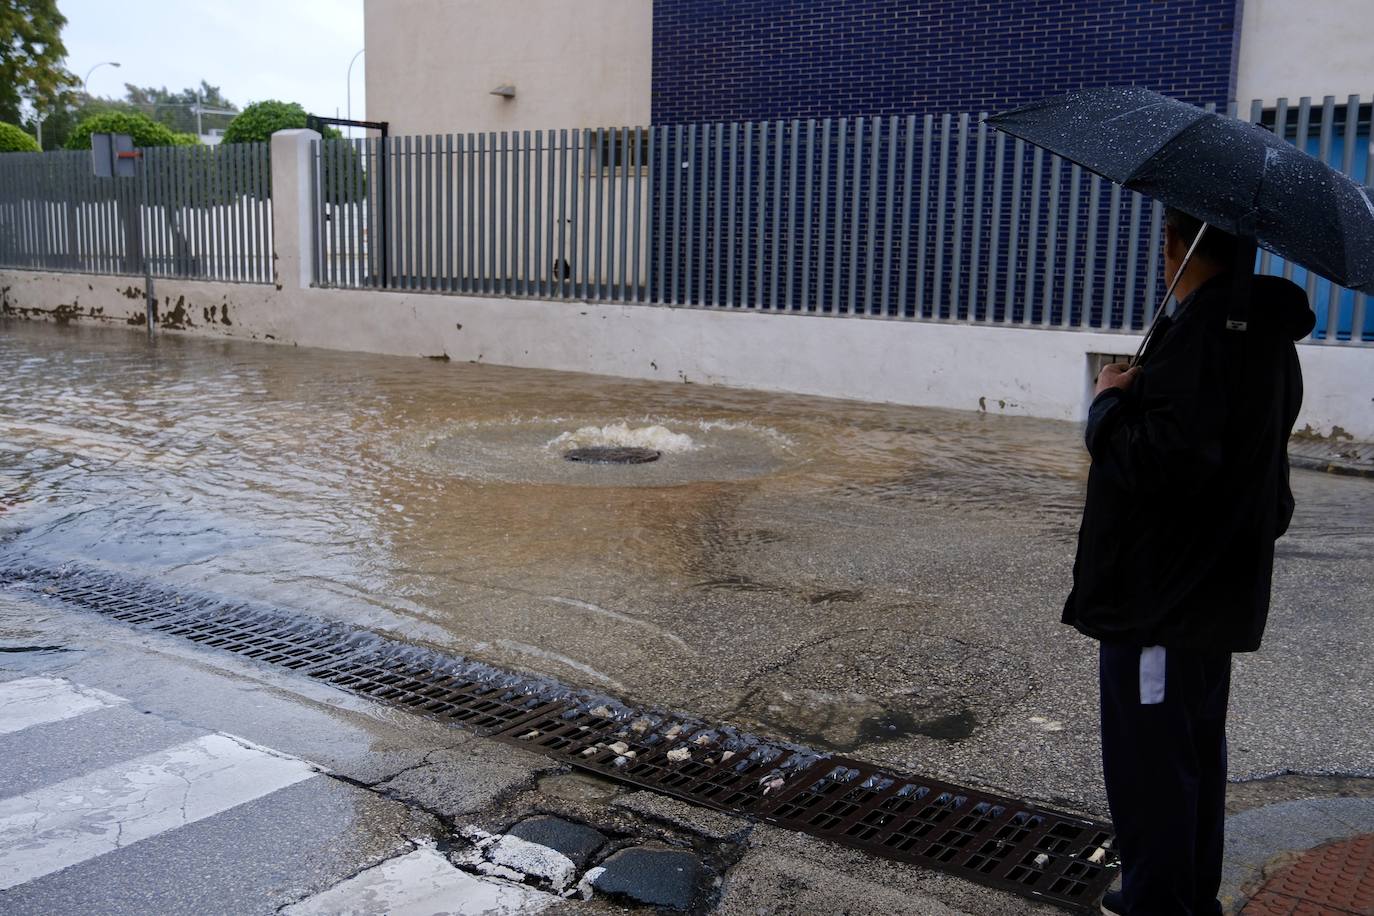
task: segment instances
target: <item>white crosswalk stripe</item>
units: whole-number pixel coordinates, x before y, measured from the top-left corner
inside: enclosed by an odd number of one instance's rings
[[[408,854],[395,858],[369,869],[323,892],[283,910],[284,916],[431,916],[442,913],[451,916],[507,916],[537,913],[558,902],[558,898],[531,888],[468,874],[458,869],[433,847],[423,846]]]
[[[92,688],[79,687],[66,680],[47,677],[26,677],[0,683],[0,735],[9,734],[37,725],[60,721],[126,702],[123,698]]]
[[[204,735],[177,745],[0,800],[0,890],[11,888],[179,827],[199,821],[318,775],[320,770],[309,763],[230,735],[218,733]],[[0,726],[0,733],[15,732],[35,724],[60,720],[126,702],[113,695],[49,678],[26,678],[0,684]]]

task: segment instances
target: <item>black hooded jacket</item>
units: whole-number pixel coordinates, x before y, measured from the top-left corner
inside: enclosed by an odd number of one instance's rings
[[[1071,593],[1062,620],[1097,640],[1192,649],[1243,652],[1258,649],[1267,619],[1275,541],[1287,529],[1293,510],[1286,445],[1302,400],[1301,374],[1294,341],[1308,334],[1315,320],[1301,288],[1277,277],[1254,277],[1247,331],[1226,328],[1231,288],[1229,273],[1210,279],[1184,301],[1173,319],[1163,318],[1138,377],[1128,390],[1111,389],[1098,396],[1091,405],[1085,439],[1092,458]]]

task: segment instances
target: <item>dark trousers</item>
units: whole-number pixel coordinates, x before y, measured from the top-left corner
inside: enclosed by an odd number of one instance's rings
[[[1185,914],[1216,916],[1222,912],[1217,900],[1222,866],[1226,777],[1225,719],[1229,695],[1230,653],[1166,649],[1163,702],[1142,704],[1140,682],[1141,647],[1104,643],[1100,646],[1100,675],[1103,764],[1107,795],[1122,862],[1122,890],[1127,913],[1154,916]]]

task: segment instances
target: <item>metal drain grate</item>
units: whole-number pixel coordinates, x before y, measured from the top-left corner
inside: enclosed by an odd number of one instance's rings
[[[484,734],[606,776],[733,814],[743,814],[892,859],[925,866],[1075,910],[1093,910],[1118,867],[1107,825],[940,781],[890,772],[866,763],[774,741],[679,714],[632,708],[604,695],[571,689],[551,680],[516,675],[488,665],[281,610],[177,590],[88,568],[0,565],[0,583],[41,594],[135,626],[185,638],[196,643],[297,672],[366,697]]]

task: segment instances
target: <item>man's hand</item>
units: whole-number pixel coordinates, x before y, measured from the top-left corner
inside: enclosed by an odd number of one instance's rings
[[[1132,368],[1126,363],[1113,363],[1105,366],[1101,371],[1096,381],[1094,397],[1111,388],[1129,389],[1141,372],[1139,367]]]

